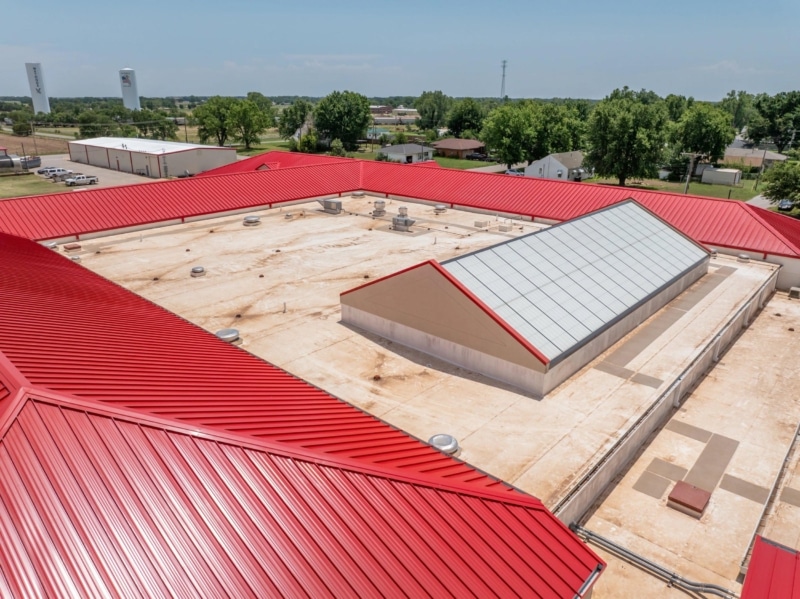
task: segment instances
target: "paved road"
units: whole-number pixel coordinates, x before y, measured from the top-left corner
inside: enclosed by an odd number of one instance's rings
[[[473,168],[468,170],[475,172],[479,172],[500,173],[504,172],[509,169],[507,169],[506,165],[495,165],[491,166],[486,166]],[[514,165],[514,169],[520,169],[525,167],[528,163],[522,162]]]
[[[772,205],[769,200],[768,200],[761,195],[759,195],[747,201],[747,203],[763,208],[770,208]]]

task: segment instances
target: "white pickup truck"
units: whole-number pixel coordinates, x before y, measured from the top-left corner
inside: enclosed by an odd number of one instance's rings
[[[69,186],[88,185],[95,184],[99,181],[98,177],[79,174],[65,180],[66,185]]]

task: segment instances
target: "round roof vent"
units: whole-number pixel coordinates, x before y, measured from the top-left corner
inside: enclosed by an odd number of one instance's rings
[[[223,341],[230,343],[234,343],[239,340],[239,330],[232,328],[227,328],[218,331],[215,333],[216,337]]]
[[[446,212],[448,207],[444,204],[436,204],[434,207],[434,212],[437,214],[441,214]]]
[[[81,257],[78,255],[74,255],[70,257],[71,260],[75,262],[79,262],[81,261]]]
[[[353,198],[354,197],[363,197],[365,196],[365,192],[363,191],[356,191],[351,194]]]
[[[206,272],[205,268],[202,266],[196,266],[191,268],[191,277],[200,277],[205,276]]]
[[[460,449],[458,442],[454,437],[448,434],[435,434],[428,441],[429,444],[440,451],[448,455],[456,455]]]
[[[742,253],[737,256],[737,261],[740,262],[749,262],[750,258],[749,254],[743,253]]]
[[[49,249],[55,250],[58,250],[58,246],[56,242],[54,241],[50,241],[45,243],[43,245]]]
[[[252,216],[248,216],[244,217],[243,221],[243,225],[246,226],[256,226],[260,224],[260,217],[255,215],[250,215]]]

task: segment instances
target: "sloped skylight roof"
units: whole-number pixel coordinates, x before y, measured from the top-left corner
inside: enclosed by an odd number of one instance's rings
[[[704,260],[708,255],[705,250],[633,201],[626,201],[559,225],[444,262],[442,266],[548,358],[552,363],[567,355]]]

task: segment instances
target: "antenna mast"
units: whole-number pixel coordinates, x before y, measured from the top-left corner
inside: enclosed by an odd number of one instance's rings
[[[507,60],[503,60],[501,64],[502,64],[502,74],[501,87],[500,98],[502,102],[505,97],[505,86],[506,70]]]

